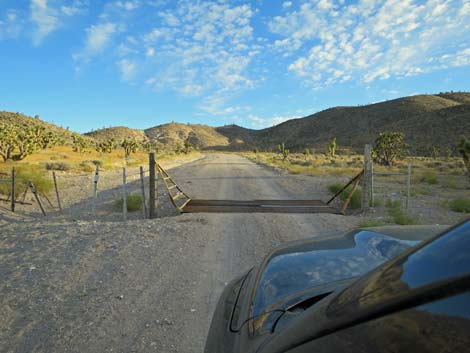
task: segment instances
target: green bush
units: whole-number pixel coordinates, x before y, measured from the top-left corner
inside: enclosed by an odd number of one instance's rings
[[[95,160],[91,161],[92,164],[99,167],[99,168],[103,168],[104,163],[100,160]]]
[[[470,213],[470,198],[460,197],[459,198],[452,200],[449,205],[450,209],[455,212]]]
[[[438,184],[438,181],[436,173],[432,171],[425,171],[421,176],[420,181],[425,182],[432,185]]]
[[[15,168],[15,194],[19,197],[29,186],[29,181],[32,181],[39,193],[44,194],[48,194],[54,187],[52,179],[49,174],[44,171],[40,166],[32,165],[23,165]],[[11,187],[10,183],[0,183],[0,193],[4,195],[9,195],[11,191]]]
[[[91,165],[89,161],[84,161],[86,162],[81,162],[79,165],[82,171],[85,172],[91,172],[95,171],[95,166]]]
[[[361,206],[362,190],[358,187],[357,187],[352,196],[351,201],[349,206],[353,209],[359,209]],[[328,186],[328,190],[333,194],[336,194],[344,185],[338,182],[335,183]],[[352,186],[350,186],[339,195],[342,201],[346,201],[352,189]]]
[[[142,198],[140,194],[127,194],[127,201],[126,199],[127,206],[127,210],[130,212],[134,212],[142,209]],[[118,202],[118,206],[119,206],[121,210],[123,206],[123,200],[122,196]]]
[[[71,169],[71,168],[69,164],[64,162],[46,162],[45,165],[46,170],[50,170],[67,171]]]
[[[390,200],[387,200],[386,206],[388,209],[388,213],[391,217],[394,222],[395,223],[401,225],[413,225],[418,223],[416,219],[410,215],[404,210],[401,208],[401,204],[399,200],[394,201]]]
[[[360,228],[362,228],[377,227],[384,226],[386,223],[382,221],[378,220],[370,219],[366,219],[362,221],[358,224],[359,229]]]

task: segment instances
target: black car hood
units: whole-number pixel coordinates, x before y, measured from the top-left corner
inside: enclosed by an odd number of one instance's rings
[[[274,310],[284,309],[296,301],[296,297],[305,298],[310,292],[319,294],[326,291],[334,291],[337,282],[338,287],[344,285],[348,280],[360,276],[417,244],[419,241],[402,240],[369,230],[357,230],[340,238],[323,240],[312,239],[287,245],[278,249],[265,259],[264,265],[259,272],[252,300],[251,317],[257,317]]]

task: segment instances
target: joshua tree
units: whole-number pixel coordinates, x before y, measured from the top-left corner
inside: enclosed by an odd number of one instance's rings
[[[0,126],[0,155],[4,161],[11,159],[14,150],[16,145],[17,131],[17,127],[13,125],[1,123]]]
[[[441,154],[441,150],[440,146],[433,146],[432,149],[431,154],[433,159],[437,159],[439,158]]]
[[[125,158],[127,158],[132,154],[130,153],[134,153],[137,151],[138,145],[135,139],[130,139],[126,138],[122,141],[121,146],[125,152]]]
[[[73,134],[72,135],[72,143],[73,151],[76,152],[82,152],[87,146],[88,145],[86,141],[81,135],[75,133]]]
[[[459,152],[462,156],[463,160],[468,172],[468,173],[470,177],[470,139],[463,137],[457,147]]]
[[[153,140],[146,139],[142,144],[142,149],[149,153],[152,152],[157,152],[157,146],[156,142],[152,141]]]
[[[328,146],[328,155],[331,157],[335,157],[336,153],[337,144],[336,141],[336,137],[332,139]]]
[[[374,153],[373,153],[375,161],[383,165],[392,166],[397,158],[400,158],[407,147],[407,146],[404,142],[404,134],[400,132],[384,132],[380,133],[375,142]]]
[[[279,143],[278,149],[281,154],[283,158],[283,160],[286,160],[288,157],[290,153],[290,150],[285,148],[285,144],[284,142],[280,144]]]
[[[95,146],[96,151],[103,153],[111,153],[116,147],[116,143],[113,137],[105,141],[102,141],[96,144],[96,148]]]

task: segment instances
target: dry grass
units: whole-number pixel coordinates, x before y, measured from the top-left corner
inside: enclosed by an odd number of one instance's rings
[[[313,176],[331,175],[334,176],[354,176],[361,170],[362,164],[362,159],[358,156],[353,155],[349,156],[339,156],[333,159],[323,154],[314,154],[306,155],[298,153],[292,154],[285,160],[277,153],[261,153],[248,152],[240,154],[258,163],[271,167],[281,168],[288,171],[292,174],[303,174]]]
[[[53,186],[50,171],[53,170],[65,171],[70,174],[91,173],[95,171],[96,165],[100,165],[100,169],[110,170],[117,169],[127,166],[131,167],[138,166],[144,166],[148,164],[148,153],[144,152],[138,152],[134,154],[127,161],[124,157],[124,152],[120,150],[116,150],[109,154],[99,152],[89,149],[82,153],[73,152],[71,146],[56,146],[50,149],[38,152],[25,158],[24,160],[16,161],[0,162],[0,173],[8,174],[1,178],[9,178],[13,166],[16,170],[17,180],[16,193],[18,194],[24,191],[29,180],[32,180],[41,193],[49,193]],[[159,152],[156,157],[158,162],[163,162],[176,160],[187,157],[178,155],[173,152]],[[10,184],[0,183],[0,194],[6,195],[10,193]],[[196,155],[200,153],[193,151],[191,155]]]

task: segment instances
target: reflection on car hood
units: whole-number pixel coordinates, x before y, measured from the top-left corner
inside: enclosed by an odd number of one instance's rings
[[[420,243],[416,241],[401,240],[371,231],[362,230],[350,234],[347,239],[342,239],[343,247],[332,246],[334,249],[325,249],[319,250],[318,240],[312,240],[310,245],[308,242],[301,245],[287,247],[273,254],[267,263],[262,273],[256,290],[252,312],[254,316],[262,314],[266,308],[282,298],[290,295],[296,292],[328,283],[362,275],[401,253],[410,247]]]

